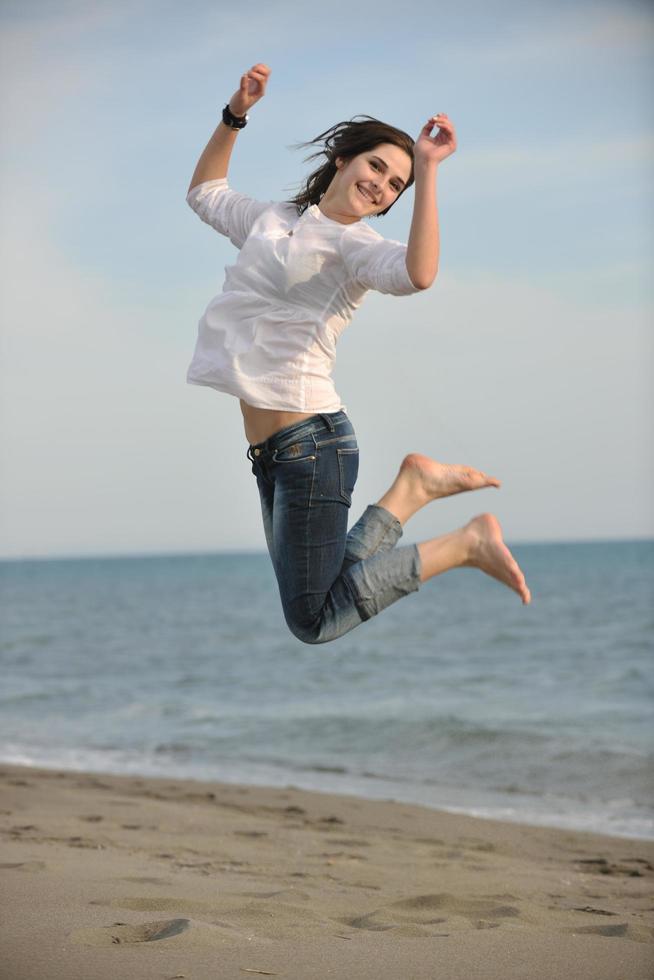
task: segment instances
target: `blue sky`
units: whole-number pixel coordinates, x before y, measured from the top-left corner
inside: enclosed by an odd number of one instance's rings
[[[267,95],[254,109],[232,157],[231,186],[262,200],[288,198],[309,166],[292,146],[359,112],[378,116],[416,135],[428,115],[445,110],[456,124],[460,148],[438,171],[442,247],[439,277],[431,290],[409,298],[369,294],[339,345],[336,382],[359,435],[362,464],[351,517],[381,495],[408,450],[478,466],[501,477],[503,490],[443,501],[424,511],[407,528],[407,541],[440,534],[485,509],[497,512],[509,540],[558,540],[651,535],[654,530],[652,499],[652,116],[654,13],[647,2],[467,2],[440,8],[420,2],[355,5],[338,0],[310,16],[300,3],[231,5],[205,2],[6,2],[0,13],[2,32],[2,313],[0,556],[28,556],[264,548],[258,504],[236,400],[184,383],[200,316],[236,255],[232,246],[198,220],[183,200],[193,168],[242,72],[260,60],[273,69]],[[412,191],[375,227],[388,238],[407,241]]]

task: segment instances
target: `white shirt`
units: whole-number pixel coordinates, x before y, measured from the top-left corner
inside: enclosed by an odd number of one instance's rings
[[[200,320],[196,347],[187,375],[188,383],[208,386],[235,395],[254,407],[299,412],[333,412],[344,408],[331,379],[338,338],[369,289],[403,296],[419,291],[410,280],[406,266],[407,245],[384,238],[362,220],[347,225],[328,218],[313,204],[298,217],[296,205],[283,202],[260,202],[229,189],[226,177],[197,184],[189,193],[186,201],[199,217],[229,239],[240,250],[236,263],[225,267],[226,276],[222,292],[212,299]]]

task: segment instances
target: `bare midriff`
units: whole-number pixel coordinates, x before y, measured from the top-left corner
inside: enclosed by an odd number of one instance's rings
[[[316,414],[317,413],[303,413],[259,408],[251,406],[240,399],[241,410],[243,415],[246,437],[250,445],[255,445],[266,440],[279,431],[295,424]]]

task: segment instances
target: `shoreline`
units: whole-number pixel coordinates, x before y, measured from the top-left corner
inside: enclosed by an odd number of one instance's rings
[[[286,787],[278,788],[162,777],[132,776],[0,764],[3,892],[6,944],[4,960],[10,980],[110,980],[119,974],[145,980],[182,974],[192,980],[237,977],[258,972],[300,980],[389,978],[469,980],[474,977],[508,980],[551,980],[552,976],[582,980],[645,980],[654,965],[654,919],[651,896],[654,879],[654,842],[481,818],[418,805]]]
[[[508,801],[495,800],[488,794],[471,802],[472,792],[467,788],[446,788],[435,786],[433,796],[439,798],[446,792],[450,798],[436,802],[419,794],[403,793],[408,786],[380,777],[363,781],[359,778],[330,780],[329,774],[318,781],[323,785],[311,784],[311,779],[303,786],[302,774],[291,770],[279,773],[255,774],[252,779],[232,778],[230,773],[224,773],[222,778],[213,778],[201,772],[182,774],[175,768],[167,775],[161,772],[144,770],[124,772],[117,769],[95,768],[92,763],[69,769],[66,764],[52,764],[47,761],[7,762],[0,758],[0,766],[16,766],[48,771],[92,773],[99,777],[110,776],[147,779],[190,780],[201,783],[215,783],[222,786],[241,786],[274,790],[292,789],[313,793],[352,797],[374,803],[395,803],[421,807],[438,812],[484,820],[565,831],[594,834],[625,840],[637,840],[654,844],[654,832],[649,831],[649,822],[641,817],[640,824],[648,823],[647,832],[637,832],[615,828],[607,828],[606,819],[596,826],[591,823],[598,813],[597,806],[586,813],[575,812],[571,817],[563,811],[556,812],[535,808],[528,810],[521,809],[530,797],[517,794],[514,807],[508,807]],[[588,825],[580,825],[584,817]],[[378,792],[370,792],[374,785]]]

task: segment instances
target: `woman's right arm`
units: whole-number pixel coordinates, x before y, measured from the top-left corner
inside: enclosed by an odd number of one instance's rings
[[[226,177],[233,148],[239,131],[227,126],[221,120],[199,159],[189,185],[188,193],[194,187],[202,182]],[[229,101],[230,109],[235,116],[244,116],[253,105],[263,97],[271,68],[259,62],[241,77],[240,86]]]

